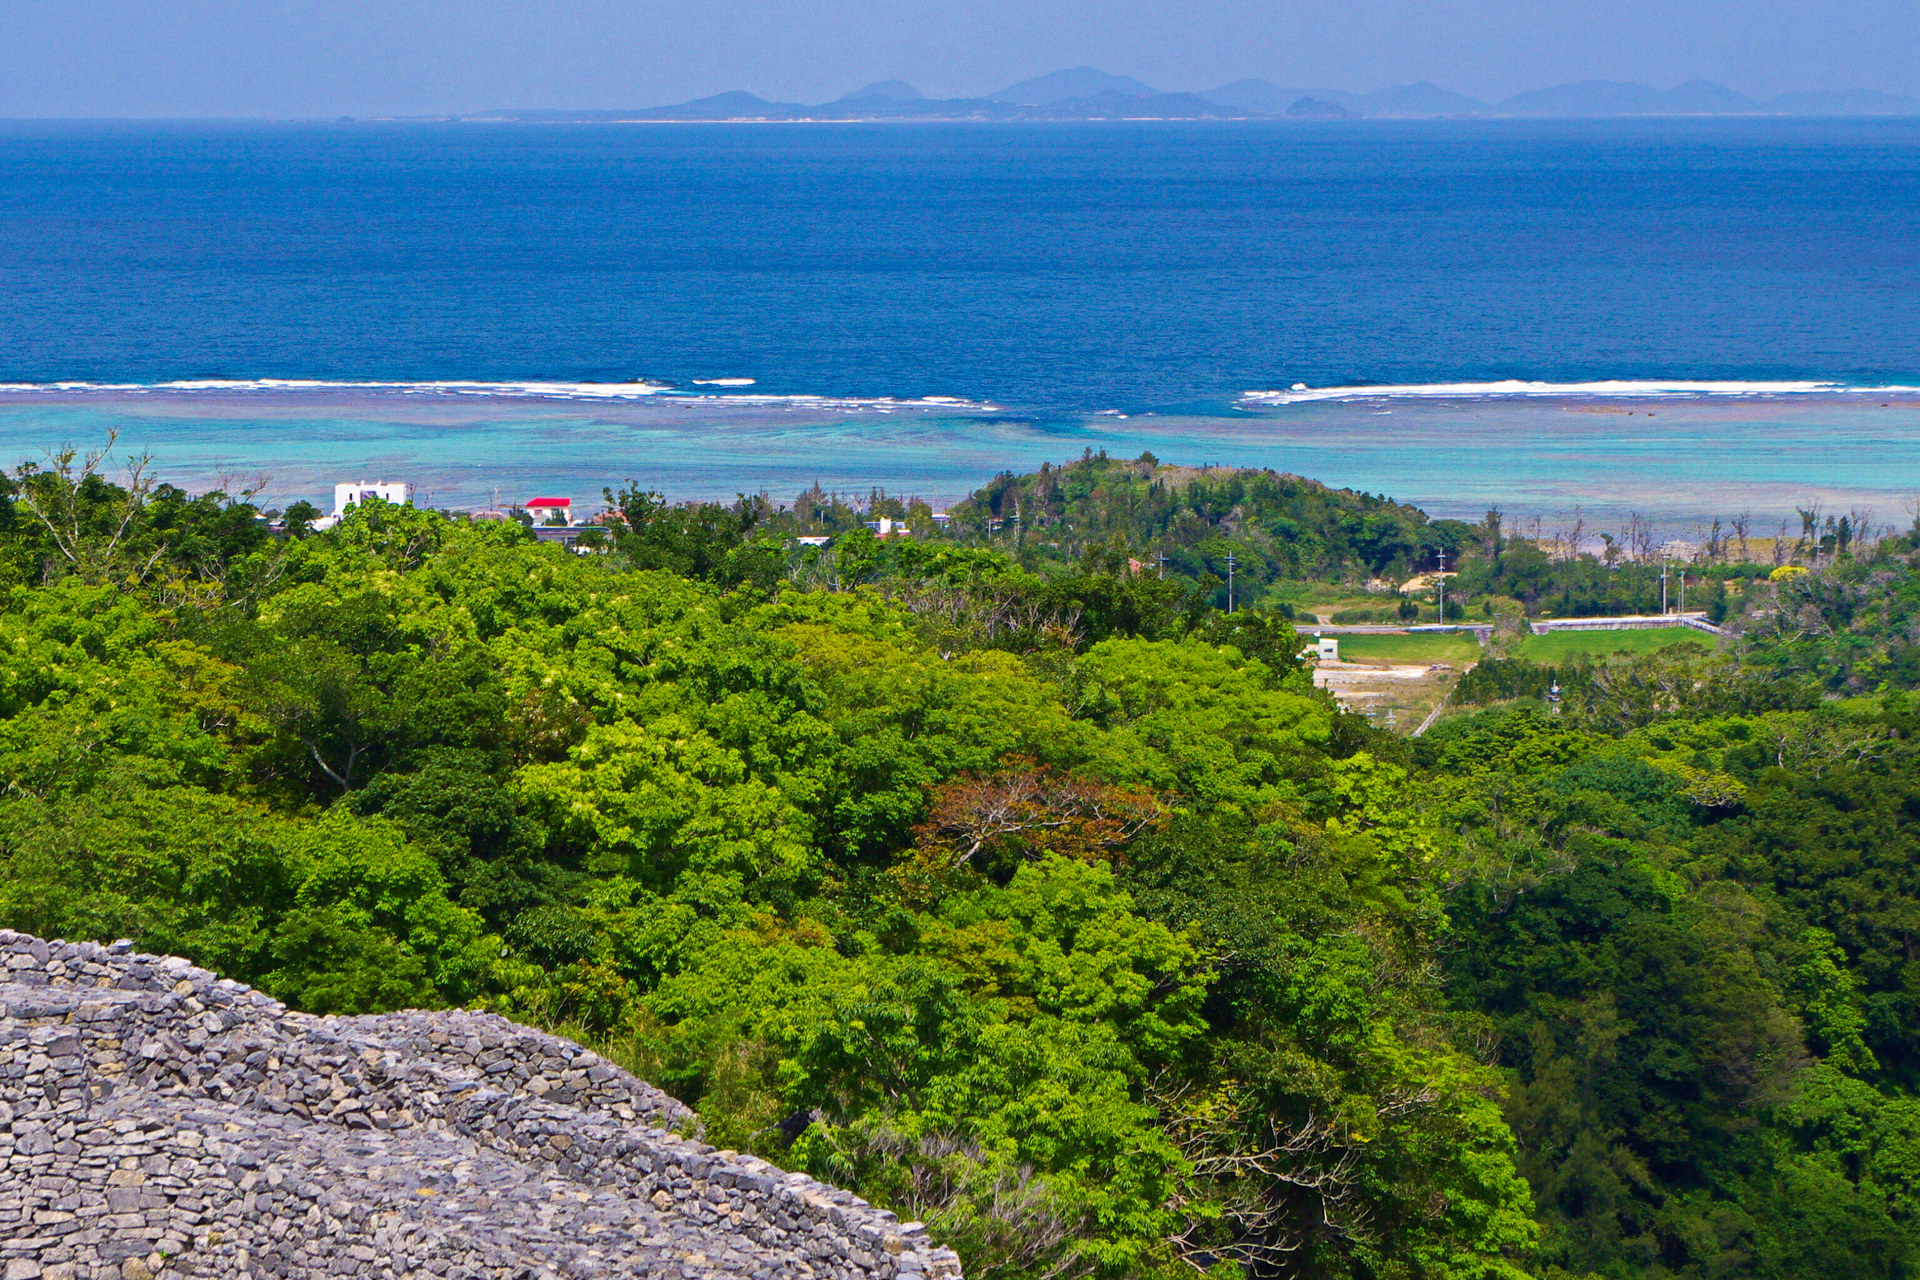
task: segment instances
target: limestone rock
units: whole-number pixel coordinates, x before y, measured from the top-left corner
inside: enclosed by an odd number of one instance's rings
[[[726,1275],[765,1280],[960,1280],[958,1258],[928,1241],[923,1228],[803,1176],[678,1135],[698,1122],[682,1104],[576,1045],[493,1016],[462,1011],[343,1018],[307,1016],[177,958],[135,954],[128,944],[61,943],[0,930],[0,1276],[7,1280],[181,1280],[191,1277],[356,1277],[479,1280]]]

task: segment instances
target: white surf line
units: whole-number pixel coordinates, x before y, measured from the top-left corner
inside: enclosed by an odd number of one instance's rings
[[[934,409],[970,412],[1002,412],[996,404],[950,396],[930,395],[912,399],[723,391],[719,388],[751,386],[753,379],[695,380],[695,385],[716,390],[681,390],[670,384],[638,381],[626,383],[494,382],[455,380],[420,381],[256,379],[249,380],[205,379],[144,383],[103,383],[72,381],[45,383],[0,383],[0,394],[90,395],[152,395],[245,394],[388,393],[402,395],[579,401],[625,401],[645,399],[739,406],[782,406],[833,410],[898,409]]]
[[[78,381],[43,383],[0,383],[0,392],[15,393],[81,394],[301,393],[333,391],[388,391],[401,393],[582,399],[624,399],[660,395],[673,391],[671,384],[649,382],[595,383],[528,381],[421,380],[186,379],[149,383],[101,383]]]
[[[1287,389],[1251,390],[1242,393],[1240,403],[1277,405],[1342,400],[1416,398],[1650,398],[1768,396],[1910,394],[1920,392],[1920,387],[1900,385],[1858,386],[1830,381],[1614,380],[1560,383],[1538,381],[1508,380],[1487,382],[1360,385],[1315,388],[1298,383]]]

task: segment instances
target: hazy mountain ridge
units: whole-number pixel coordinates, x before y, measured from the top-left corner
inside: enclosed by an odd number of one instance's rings
[[[1758,100],[1713,82],[1699,79],[1662,91],[1640,83],[1596,80],[1529,90],[1491,105],[1424,80],[1361,94],[1341,89],[1284,87],[1262,79],[1245,79],[1210,90],[1168,93],[1130,77],[1079,66],[1024,81],[979,98],[928,99],[906,81],[895,79],[872,83],[831,102],[814,105],[769,101],[740,89],[672,105],[630,110],[502,110],[463,118],[536,122],[911,119],[1051,120],[1141,118],[1175,119],[1316,117],[1431,118],[1478,116],[1554,118],[1734,115],[1920,115],[1920,98],[1871,90],[1801,91]]]
[[[1016,84],[986,97],[992,100],[1019,105],[1040,106],[1075,100],[1093,99],[1109,93],[1122,97],[1145,98],[1161,96],[1163,92],[1130,77],[1112,75],[1092,67],[1082,66],[1052,73]]]

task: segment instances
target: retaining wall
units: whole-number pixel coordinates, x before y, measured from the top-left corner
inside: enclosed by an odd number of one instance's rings
[[[1709,622],[1705,613],[1670,613],[1659,615],[1629,615],[1536,620],[1530,623],[1532,634],[1543,635],[1558,631],[1596,631],[1683,628],[1694,629],[1716,635],[1722,634],[1721,629]]]

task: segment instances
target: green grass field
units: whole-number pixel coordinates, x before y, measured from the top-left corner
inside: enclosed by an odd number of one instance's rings
[[[1284,603],[1292,606],[1298,619],[1310,623],[1320,614],[1332,614],[1352,609],[1383,610],[1390,615],[1399,601],[1395,595],[1366,593],[1344,585],[1302,582],[1284,582],[1271,585],[1260,598],[1261,605]]]
[[[1403,664],[1426,663],[1446,663],[1459,668],[1478,661],[1485,655],[1472,635],[1468,634],[1419,634],[1403,635],[1383,634],[1338,636],[1340,657],[1347,661]]]
[[[1541,663],[1565,662],[1578,654],[1600,657],[1615,653],[1649,654],[1678,643],[1691,642],[1708,649],[1713,647],[1713,636],[1684,628],[1661,628],[1644,630],[1565,632],[1523,638],[1514,652],[1515,656]]]
[[[1564,632],[1522,638],[1510,653],[1539,663],[1561,663],[1580,655],[1597,658],[1616,653],[1648,654],[1679,643],[1694,643],[1711,650],[1713,637],[1681,627],[1643,630]],[[1406,664],[1423,663],[1446,663],[1460,668],[1487,656],[1471,635],[1427,634],[1393,635],[1339,635],[1341,659],[1354,662]]]

